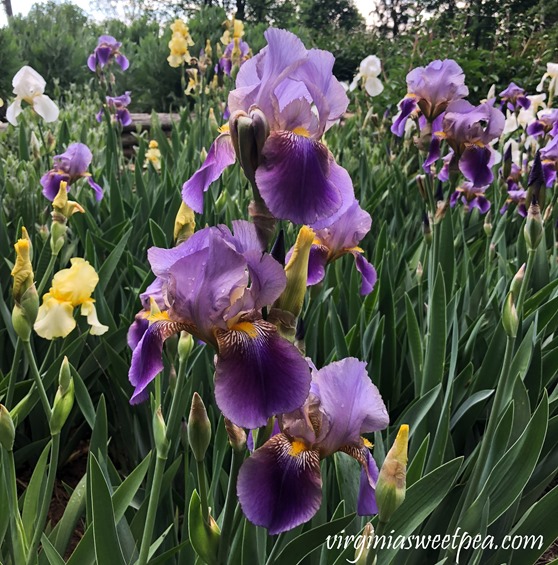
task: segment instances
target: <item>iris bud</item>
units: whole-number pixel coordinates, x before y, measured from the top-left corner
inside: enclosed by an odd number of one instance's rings
[[[185,331],[181,331],[178,343],[178,354],[180,362],[182,363],[186,362],[190,355],[194,345],[194,343],[192,335]]]
[[[510,287],[510,291],[515,301],[519,297],[520,291],[524,278],[525,274],[526,264],[524,263],[520,268],[512,280]]]
[[[188,421],[188,440],[196,461],[201,462],[203,461],[211,439],[211,424],[209,420],[205,406],[199,394],[196,391],[193,396],[190,413]]]
[[[491,237],[493,227],[491,219],[491,212],[489,211],[486,215],[485,220],[483,226],[484,232],[487,237]]]
[[[69,363],[67,357],[64,358],[60,368],[59,377],[59,386],[54,401],[52,415],[50,421],[50,430],[52,435],[58,434],[64,425],[73,407],[75,394],[74,391],[74,382],[72,377]]]
[[[543,232],[543,224],[539,206],[535,199],[535,195],[534,195],[528,211],[527,218],[524,229],[524,235],[527,247],[530,251],[536,250],[542,238]]]
[[[15,439],[15,429],[13,421],[8,410],[0,403],[0,445],[8,451],[12,452]]]
[[[234,450],[239,452],[243,451],[246,447],[247,438],[245,430],[231,422],[228,418],[224,418],[225,428],[228,436],[230,445]]]
[[[379,518],[380,522],[387,523],[395,511],[404,502],[406,491],[406,470],[408,454],[408,444],[409,426],[404,423],[400,428],[394,443],[388,453],[379,473],[376,489],[376,499],[379,512]]]
[[[515,304],[513,293],[510,291],[507,296],[503,311],[502,320],[503,326],[506,333],[509,337],[514,338],[518,335],[517,334],[519,324],[519,320]]]
[[[373,542],[375,533],[371,522],[367,522],[361,534],[355,539],[355,556],[354,560],[348,562],[358,565],[366,565],[368,556],[373,546]],[[372,562],[376,564],[376,559]]]
[[[162,413],[161,406],[159,406],[155,412],[153,418],[153,430],[154,440],[157,452],[157,456],[166,460],[170,444],[167,438],[167,428]]]
[[[175,219],[174,230],[174,237],[176,245],[180,244],[190,238],[194,232],[196,224],[193,210],[183,202],[182,202]]]

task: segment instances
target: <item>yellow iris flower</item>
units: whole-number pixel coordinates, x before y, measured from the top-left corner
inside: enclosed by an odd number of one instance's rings
[[[99,280],[98,275],[93,267],[83,258],[71,258],[71,268],[59,271],[53,278],[51,287],[48,293],[43,296],[43,302],[40,308],[34,328],[38,335],[46,339],[53,339],[57,337],[65,337],[76,327],[76,322],[73,316],[74,308],[81,306],[81,314],[87,317],[87,322],[91,327],[91,335],[101,335],[108,331],[108,327],[100,323],[98,319],[94,302],[91,296]]]

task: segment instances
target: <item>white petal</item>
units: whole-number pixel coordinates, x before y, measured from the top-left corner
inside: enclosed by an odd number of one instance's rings
[[[52,298],[47,298],[39,308],[38,315],[34,327],[37,334],[43,338],[51,340],[58,337],[65,337],[75,328],[76,324],[73,314],[73,310],[72,305],[68,302],[62,302]]]
[[[349,91],[353,92],[358,85],[358,83],[362,75],[359,72],[354,78],[349,87]]]
[[[369,77],[365,83],[365,88],[368,94],[373,97],[378,95],[384,90],[384,86],[378,78],[373,77]]]
[[[552,77],[558,77],[558,63],[547,63],[547,74]]]
[[[547,77],[549,77],[549,73],[545,73],[542,78],[539,84],[537,85],[536,89],[539,93],[540,92],[542,91],[544,87],[544,83]]]
[[[33,98],[33,108],[37,114],[41,116],[46,122],[52,122],[58,119],[59,114],[59,110],[57,106],[48,96],[44,95],[40,95]]]
[[[366,77],[373,76],[375,77],[379,75],[381,71],[381,62],[379,58],[374,55],[370,55],[360,62],[360,73]]]
[[[21,98],[16,98],[12,104],[8,107],[6,113],[6,117],[10,124],[17,127],[17,118],[22,111],[21,102]]]
[[[44,93],[46,82],[44,78],[32,68],[28,66],[23,66],[16,74],[13,79],[12,84],[14,88],[13,92],[23,98],[32,97]]]

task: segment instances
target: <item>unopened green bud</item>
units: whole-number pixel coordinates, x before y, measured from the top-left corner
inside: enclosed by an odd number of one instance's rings
[[[423,275],[423,266],[421,262],[419,260],[416,270],[416,276],[418,284],[420,285],[422,281]]]
[[[543,224],[539,205],[533,199],[530,206],[528,212],[524,230],[524,235],[528,250],[534,251],[538,246],[542,238],[543,230]]]
[[[67,375],[62,375],[65,371],[63,362],[60,373],[60,385],[54,399],[52,415],[50,421],[50,429],[52,436],[60,433],[69,416],[74,404],[75,393],[74,392],[74,383],[73,378],[69,375],[69,381],[67,381]],[[62,381],[66,385],[64,393],[62,387]],[[67,365],[67,359],[65,359],[66,363]],[[69,365],[67,370],[69,371]]]
[[[503,311],[502,317],[502,321],[504,329],[507,335],[512,338],[516,337],[518,332],[519,320],[515,304],[513,293],[510,291],[507,296]]]
[[[408,444],[409,426],[404,423],[400,428],[394,443],[388,453],[379,473],[376,489],[376,500],[379,512],[379,518],[380,522],[387,523],[395,511],[404,502],[406,491],[406,470],[408,454]]]
[[[372,550],[374,538],[374,528],[369,521],[364,527],[362,532],[355,540],[355,556],[354,560],[348,562],[358,565],[366,565],[368,556]],[[376,563],[376,559],[373,560],[372,564]]]
[[[196,391],[193,396],[190,413],[188,421],[188,440],[196,461],[200,462],[204,460],[207,449],[211,439],[211,424],[209,420],[205,406],[199,394]]]
[[[15,429],[13,421],[8,410],[0,403],[0,445],[8,451],[12,451],[15,439]]]
[[[423,235],[426,243],[429,245],[432,243],[432,228],[431,228],[429,215],[426,212],[423,217],[423,221],[422,225]]]
[[[189,333],[185,331],[181,331],[178,343],[178,355],[181,363],[185,363],[189,357],[192,351],[194,344],[193,336]]]
[[[523,281],[525,276],[526,264],[524,263],[517,272],[512,280],[510,287],[510,291],[515,301],[519,296],[520,292]]]
[[[489,211],[486,215],[485,220],[483,226],[484,232],[487,237],[491,237],[493,227],[491,219],[491,212]]]
[[[51,232],[50,245],[52,254],[56,256],[64,246],[66,238],[67,227],[65,223],[55,221],[52,223]]]
[[[422,174],[418,175],[417,174],[416,180],[417,186],[420,194],[423,199],[423,200],[427,201],[428,198],[425,183],[426,176]]]
[[[244,451],[246,447],[247,436],[245,430],[231,422],[228,418],[224,418],[225,428],[228,436],[231,447],[236,451]]]
[[[67,357],[65,355],[60,368],[59,377],[59,386],[63,394],[67,392],[70,386],[72,379],[71,370],[69,362]]]
[[[167,458],[168,452],[170,445],[169,441],[167,438],[167,428],[162,413],[161,406],[159,406],[155,412],[153,418],[153,423],[152,421],[154,439],[158,457],[165,459]]]

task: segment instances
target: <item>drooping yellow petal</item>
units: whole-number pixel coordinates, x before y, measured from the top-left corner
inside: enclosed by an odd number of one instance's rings
[[[51,340],[58,337],[65,337],[75,328],[76,323],[73,317],[73,308],[71,302],[60,301],[48,294],[43,299],[43,303],[39,309],[37,319],[34,325],[35,332],[43,338]]]

